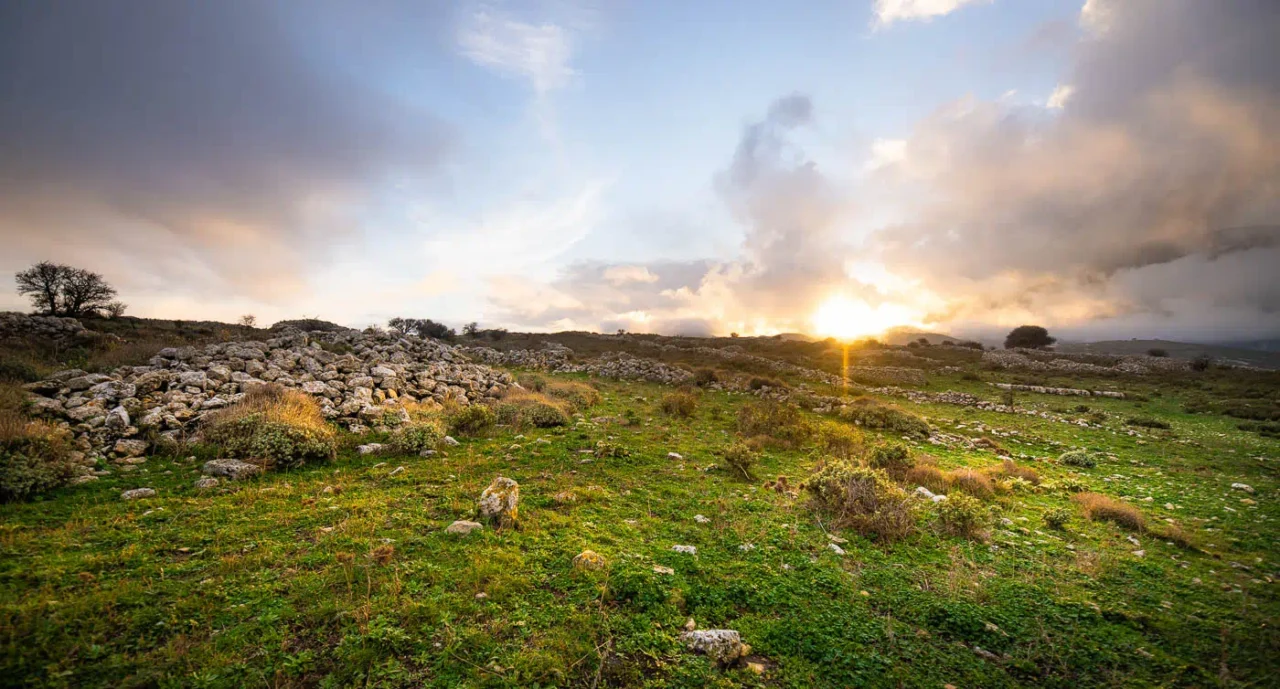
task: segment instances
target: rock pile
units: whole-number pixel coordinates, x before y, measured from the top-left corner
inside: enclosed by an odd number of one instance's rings
[[[82,343],[102,338],[100,334],[88,330],[75,318],[30,315],[14,312],[0,312],[0,340],[16,339],[21,340],[32,339],[49,340],[61,343]]]
[[[995,387],[1003,390],[1029,392],[1054,395],[1067,396],[1104,397],[1118,399],[1125,399],[1125,393],[1114,391],[1094,391],[1083,389],[1077,389],[1003,383],[993,383]]]
[[[504,351],[482,346],[460,347],[459,350],[473,360],[490,365],[514,366],[540,370],[555,371],[566,365],[572,353],[570,349],[562,347],[540,350],[521,349]]]
[[[1182,371],[1189,369],[1190,363],[1183,360],[1143,356],[1131,356],[1117,357],[1112,365],[1103,365],[1090,362],[1084,359],[1099,359],[1088,355],[1070,355],[1027,349],[990,350],[983,353],[982,362],[1012,368],[1071,373],[1112,374],[1118,373],[1144,375],[1156,372]],[[1101,360],[1108,361],[1108,357]]]
[[[512,382],[510,374],[472,363],[448,346],[432,340],[392,334],[346,331],[294,333],[263,341],[237,342],[162,350],[144,366],[121,367],[108,374],[68,370],[27,386],[36,414],[66,423],[76,435],[79,449],[91,456],[110,456],[120,460],[139,457],[149,449],[143,430],[154,430],[172,439],[195,429],[203,414],[234,404],[252,386],[272,383],[301,390],[317,398],[325,416],[350,426],[375,423],[402,401],[453,399],[465,403],[500,397]]]

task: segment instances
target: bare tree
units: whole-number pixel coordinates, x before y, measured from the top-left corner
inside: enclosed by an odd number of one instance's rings
[[[67,267],[47,261],[42,261],[27,269],[16,274],[18,293],[31,299],[33,307],[40,312],[57,316],[61,310],[61,294],[66,278]]]
[[[477,322],[472,322],[465,324],[462,331],[465,336],[475,337],[479,331],[479,327]]]
[[[242,316],[239,320],[239,325],[250,328],[255,327],[256,323],[256,316],[251,314],[247,314]]]
[[[79,317],[89,315],[100,310],[109,313],[116,307],[122,314],[125,306],[112,307],[113,300],[117,293],[99,273],[47,261],[43,261],[15,275],[19,294],[30,297],[35,310],[52,315]]]
[[[120,301],[114,301],[107,304],[103,309],[106,316],[113,319],[123,316],[127,308],[127,305]]]

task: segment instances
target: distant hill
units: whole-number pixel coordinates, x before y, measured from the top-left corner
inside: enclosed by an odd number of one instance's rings
[[[940,344],[944,342],[950,342],[957,343],[966,341],[966,338],[959,338],[954,336],[930,332],[908,327],[891,328],[875,338],[882,343],[901,346],[917,341],[922,337],[928,339],[930,344]]]
[[[1207,355],[1215,359],[1230,363],[1275,369],[1280,369],[1280,352],[1273,352],[1235,347],[1157,340],[1132,339],[1134,340],[1117,340],[1086,343],[1059,343],[1054,349],[1066,353],[1085,353],[1119,355],[1135,355],[1144,354],[1153,349],[1164,349],[1171,358],[1191,359],[1201,355]]]

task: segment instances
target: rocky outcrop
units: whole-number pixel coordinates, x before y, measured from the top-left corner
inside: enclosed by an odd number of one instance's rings
[[[79,370],[66,370],[26,387],[32,396],[32,407],[36,414],[67,424],[77,436],[81,451],[112,458],[135,457],[147,451],[147,430],[175,440],[198,429],[202,416],[237,402],[249,387],[271,383],[301,390],[317,398],[325,416],[348,426],[375,424],[402,401],[452,399],[465,403],[500,397],[512,382],[510,374],[472,363],[449,346],[432,340],[390,333],[334,332],[293,333],[272,339],[163,349],[144,366],[121,367],[109,373],[89,373]]]
[[[1090,390],[1014,384],[1002,383],[994,383],[993,385],[1001,390],[1027,392],[1064,396],[1104,397],[1118,399],[1125,399],[1125,393],[1116,391],[1094,391]]]
[[[1027,349],[991,350],[983,353],[982,360],[985,364],[1039,371],[1070,373],[1105,374],[1134,374],[1139,375],[1175,371],[1184,371],[1190,369],[1190,362],[1184,360],[1143,356],[1098,357],[1093,355],[1074,355]],[[1093,362],[1102,360],[1103,364]]]
[[[101,334],[88,330],[76,318],[49,316],[31,315],[15,312],[0,312],[0,340],[34,340],[51,341],[63,344],[82,344],[103,338]]]

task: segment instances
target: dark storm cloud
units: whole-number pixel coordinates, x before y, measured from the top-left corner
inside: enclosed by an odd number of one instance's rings
[[[208,2],[130,0],[118,2],[14,2],[0,7],[0,237],[11,250],[0,269],[17,269],[28,259],[69,257],[102,269],[147,271],[155,287],[193,280],[244,293],[296,288],[302,265],[354,223],[336,209],[398,175],[422,174],[440,159],[445,135],[432,116],[392,99],[361,71],[360,56],[348,54],[345,62],[326,61],[302,32],[337,23],[350,7],[337,3],[271,3],[243,0]]]

